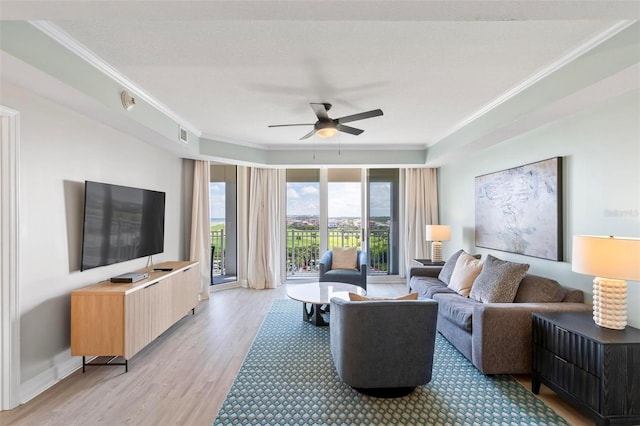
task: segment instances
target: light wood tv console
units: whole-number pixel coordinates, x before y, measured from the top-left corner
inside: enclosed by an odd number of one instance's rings
[[[199,272],[196,266],[199,262],[183,261],[169,261],[138,271],[149,273],[149,278],[133,283],[113,283],[109,281],[100,282],[71,292],[71,356],[83,356],[83,373],[87,365],[123,365],[128,372],[128,360],[190,311],[195,315],[195,308],[199,301]],[[111,356],[111,360],[106,363],[86,363],[86,357]],[[117,357],[123,357],[124,363],[111,362]],[[171,268],[171,271],[153,271],[157,268]]]

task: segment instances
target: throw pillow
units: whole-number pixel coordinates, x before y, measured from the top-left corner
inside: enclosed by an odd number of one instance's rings
[[[569,290],[563,287],[556,281],[552,279],[531,274],[527,274],[522,280],[518,288],[517,294],[514,299],[514,303],[547,303],[562,302]]]
[[[465,297],[468,297],[475,280],[481,272],[483,267],[482,261],[464,252],[459,255],[454,269],[448,287]]]
[[[442,282],[448,285],[456,265],[457,260],[460,254],[465,252],[461,249],[456,252],[446,261],[439,274],[438,277]]]
[[[333,253],[332,261],[332,265],[331,269],[341,269],[358,270],[357,263],[357,247],[341,248],[337,247],[332,249]]]
[[[380,298],[364,296],[355,293],[349,292],[349,297],[350,301],[370,301],[393,300],[418,300],[418,293],[411,293],[393,298]]]
[[[482,270],[474,282],[470,293],[470,297],[483,303],[510,303],[514,301],[519,285],[529,268],[529,264],[524,264],[506,261],[487,255]]]

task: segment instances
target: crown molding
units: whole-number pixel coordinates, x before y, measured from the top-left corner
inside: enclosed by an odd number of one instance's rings
[[[531,76],[522,82],[487,104],[474,113],[455,125],[443,134],[432,141],[430,145],[435,144],[450,136],[502,104],[515,97],[524,91],[565,66],[607,40],[639,21],[635,20],[621,20],[606,30],[585,42]]]
[[[30,24],[88,63],[138,97],[142,99],[152,107],[176,122],[182,127],[198,137],[203,134],[197,127],[190,123],[129,79],[120,72],[90,50],[81,44],[53,23],[49,21],[35,20],[30,20]]]

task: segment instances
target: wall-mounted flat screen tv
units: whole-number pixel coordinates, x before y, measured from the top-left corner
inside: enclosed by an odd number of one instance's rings
[[[85,181],[84,214],[81,271],[164,252],[165,192],[115,185],[90,181]]]

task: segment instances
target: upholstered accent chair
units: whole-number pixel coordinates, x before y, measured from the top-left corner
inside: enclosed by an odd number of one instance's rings
[[[366,290],[367,284],[367,252],[360,250],[356,250],[357,256],[353,269],[337,269],[333,268],[334,264],[333,259],[333,251],[329,250],[324,254],[319,263],[319,282],[341,282],[359,286]]]
[[[330,348],[337,372],[341,380],[358,391],[370,395],[381,397],[396,397],[409,394],[415,387],[429,383],[432,377],[438,303],[432,299],[404,300],[348,301],[337,298],[331,298]]]

